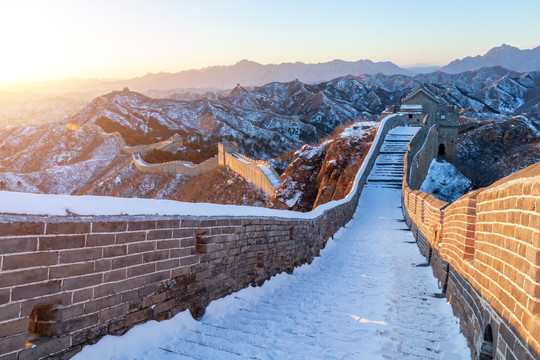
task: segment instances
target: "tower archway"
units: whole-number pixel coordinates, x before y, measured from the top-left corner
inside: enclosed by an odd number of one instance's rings
[[[439,146],[438,151],[438,155],[440,156],[444,156],[445,154],[446,148],[445,150],[445,145],[441,143]]]

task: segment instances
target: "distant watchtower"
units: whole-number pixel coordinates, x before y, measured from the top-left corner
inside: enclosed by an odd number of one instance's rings
[[[402,99],[401,111],[408,120],[411,125],[424,125],[430,127],[437,124],[439,134],[438,141],[438,155],[445,156],[450,159],[455,159],[456,155],[456,142],[459,130],[459,113],[456,107],[452,106],[444,105],[442,100],[436,95],[425,85],[420,85]]]
[[[437,96],[424,85],[420,85],[403,98],[402,101],[401,112],[404,113],[410,124],[422,124],[426,114],[437,112],[441,99]]]

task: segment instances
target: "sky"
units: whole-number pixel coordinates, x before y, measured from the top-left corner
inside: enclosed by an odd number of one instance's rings
[[[308,64],[339,59],[350,61],[369,59],[373,61],[392,61],[401,67],[419,64],[444,65],[457,58],[482,54],[504,43],[524,49],[540,46],[540,0],[522,0],[515,2],[495,0],[455,0],[451,1],[423,0],[335,0],[329,1],[309,0],[175,0],[0,0],[0,83],[75,78],[124,79],[159,72],[173,72],[216,65],[231,65],[245,58],[263,64],[302,61]]]

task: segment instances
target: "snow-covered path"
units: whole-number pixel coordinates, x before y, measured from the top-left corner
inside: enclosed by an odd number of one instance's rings
[[[170,320],[159,323],[151,322],[136,327],[120,338],[108,336],[95,345],[86,348],[75,358],[87,359],[285,359],[471,359],[464,337],[459,332],[459,325],[445,299],[432,296],[440,291],[430,267],[416,266],[426,262],[404,222],[400,207],[400,190],[380,183],[368,181],[352,221],[338,232],[312,264],[295,269],[293,275],[279,274],[259,288],[248,288],[212,303],[201,321],[194,321],[186,311]],[[397,128],[392,135],[407,134],[411,128]],[[380,165],[375,164],[374,172],[381,172]]]

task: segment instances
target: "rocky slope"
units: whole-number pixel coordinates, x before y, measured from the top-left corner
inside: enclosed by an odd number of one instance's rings
[[[462,125],[457,144],[457,168],[472,181],[475,188],[487,186],[504,177],[540,161],[540,127],[527,117],[521,116],[509,117],[511,118],[485,120],[481,119],[462,118]]]
[[[282,186],[277,189],[276,193],[270,200],[267,207],[277,209],[286,209],[298,211],[309,211],[327,202],[344,198],[352,188],[354,178],[368,152],[376,132],[378,123],[364,121],[360,121],[336,130],[336,134],[324,139],[316,145],[305,145],[293,154],[292,161],[281,176]]]
[[[461,159],[479,159],[477,163],[502,169],[500,173],[493,170],[494,177],[512,170],[517,166],[506,164],[507,156],[496,155],[497,151],[528,160],[519,163],[521,167],[535,160],[538,149],[534,143],[535,136],[521,140],[525,133],[516,133],[514,141],[509,141],[505,131],[512,133],[511,123],[521,124],[518,115],[524,114],[529,125],[516,128],[536,129],[540,117],[540,72],[518,73],[497,67],[457,74],[434,73],[414,76],[396,75],[390,76],[380,75],[349,76],[313,85],[305,84],[297,80],[285,83],[273,83],[253,88],[236,87],[230,91],[221,92],[174,94],[169,98],[156,99],[131,91],[114,92],[98,97],[77,114],[65,120],[38,125],[0,129],[0,188],[8,190],[68,194],[89,194],[170,198],[188,179],[169,175],[148,175],[138,173],[131,164],[131,157],[123,153],[115,140],[103,138],[93,126],[97,125],[107,132],[119,131],[128,145],[146,144],[166,139],[175,134],[181,135],[186,145],[195,150],[215,149],[218,142],[236,140],[241,152],[253,158],[271,159],[299,148],[305,143],[316,143],[340,126],[356,119],[376,120],[388,104],[398,104],[403,96],[419,84],[426,83],[447,103],[464,109]],[[299,208],[306,209],[335,198],[346,188],[345,183],[332,178],[334,172],[329,158],[324,162],[331,145],[318,145],[316,150],[306,147],[302,151],[315,153],[310,164],[306,160],[298,161],[299,167],[317,169],[301,180],[311,179],[307,186],[318,185],[307,191],[306,201],[298,203]],[[500,131],[502,144],[483,155],[494,143],[483,145],[483,136]],[[273,201],[274,206],[284,206],[292,197]],[[279,162],[284,169],[289,164],[288,160]],[[328,191],[319,193],[321,183]],[[522,151],[534,154],[521,156]],[[485,184],[488,179],[475,182]]]

